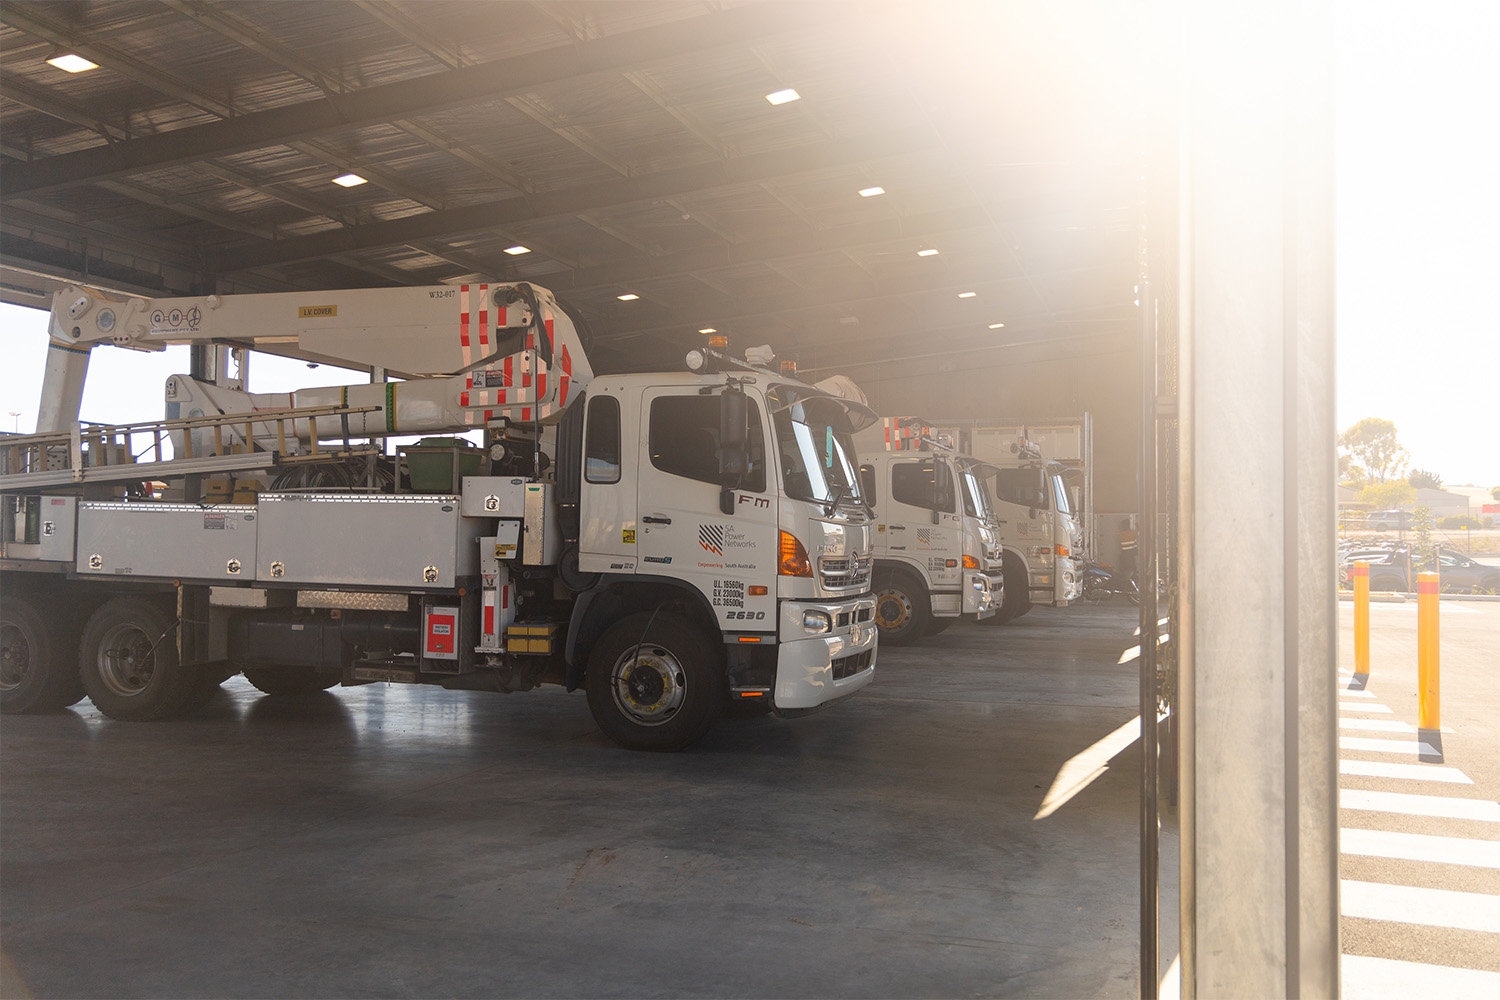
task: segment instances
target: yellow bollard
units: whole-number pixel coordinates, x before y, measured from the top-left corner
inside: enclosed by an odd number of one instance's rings
[[[1434,572],[1418,573],[1418,644],[1419,730],[1440,730],[1439,627],[1439,575]]]
[[[1366,561],[1354,562],[1351,571],[1354,594],[1354,675],[1367,681],[1369,673],[1369,565]]]

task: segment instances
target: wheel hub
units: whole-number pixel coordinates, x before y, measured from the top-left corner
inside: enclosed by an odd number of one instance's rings
[[[115,694],[128,697],[138,694],[148,686],[155,672],[156,660],[151,639],[137,627],[124,624],[110,631],[99,645],[98,673],[101,680]]]
[[[900,629],[911,617],[911,605],[904,595],[895,591],[887,591],[877,595],[876,624],[884,630]]]
[[[10,691],[20,685],[24,680],[30,668],[30,651],[29,644],[20,629],[14,625],[6,624],[0,627],[0,690]]]
[[[682,666],[670,651],[660,646],[643,645],[626,651],[617,662],[612,672],[612,693],[617,706],[637,723],[645,725],[660,725],[672,718],[682,706],[686,695],[686,677]]]

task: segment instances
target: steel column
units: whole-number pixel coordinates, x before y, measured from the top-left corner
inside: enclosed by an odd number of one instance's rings
[[[1338,996],[1338,955],[1334,555],[1335,496],[1333,378],[1332,8],[1326,0],[1288,0],[1268,6],[1190,8],[1184,127],[1182,281],[1181,600],[1182,820],[1182,996]]]

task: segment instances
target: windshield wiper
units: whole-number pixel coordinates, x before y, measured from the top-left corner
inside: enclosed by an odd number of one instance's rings
[[[836,512],[839,503],[842,499],[847,489],[847,487],[840,483],[833,484],[834,491],[831,497],[826,501],[825,512],[825,516],[830,516]]]

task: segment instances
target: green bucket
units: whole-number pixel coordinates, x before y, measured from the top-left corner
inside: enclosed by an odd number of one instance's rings
[[[411,491],[422,493],[456,493],[460,484],[455,481],[455,465],[458,477],[478,475],[481,466],[482,450],[463,438],[421,438],[416,445],[402,446],[401,451],[405,456]]]

